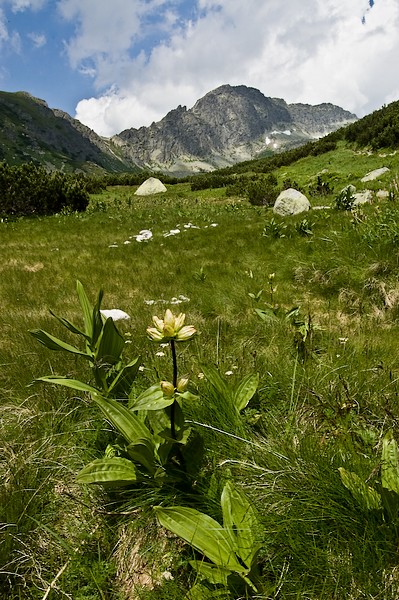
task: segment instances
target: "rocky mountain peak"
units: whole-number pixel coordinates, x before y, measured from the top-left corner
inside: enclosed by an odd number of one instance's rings
[[[324,135],[346,123],[356,120],[356,116],[332,104],[314,106],[302,104],[287,104],[284,100],[264,96],[258,89],[243,85],[235,86],[225,84],[209,92],[197,101],[191,109],[181,106],[169,112],[162,120],[147,127],[126,129],[113,139],[128,160],[133,160],[142,167],[182,173],[209,170],[256,157],[259,153],[268,150],[276,151],[286,149]]]

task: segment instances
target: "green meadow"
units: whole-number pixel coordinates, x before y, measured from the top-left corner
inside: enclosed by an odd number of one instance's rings
[[[226,196],[225,188],[192,192],[188,182],[169,186],[167,193],[143,198],[134,196],[135,187],[112,187],[92,197],[86,212],[0,222],[0,365],[0,523],[0,596],[1,600],[46,599],[98,600],[242,598],[331,600],[396,600],[399,595],[399,457],[395,440],[398,436],[399,208],[396,156],[356,154],[344,148],[337,152],[306,158],[276,172],[279,182],[289,178],[307,192],[323,169],[328,169],[329,194],[309,196],[312,206],[326,207],[283,219],[274,215],[269,207],[251,205],[245,198]],[[87,392],[36,380],[43,376],[57,375],[94,385],[90,364],[77,354],[50,351],[29,332],[40,329],[82,349],[82,342],[49,312],[84,327],[75,282],[81,282],[91,303],[103,288],[102,309],[120,308],[131,317],[115,323],[125,341],[123,353],[127,362],[137,358],[140,367],[132,385],[131,399],[163,380],[174,380],[172,346],[151,341],[146,333],[154,315],[163,320],[166,309],[186,315],[185,323],[196,328],[197,336],[176,346],[178,374],[189,380],[187,396],[178,400],[199,449],[190,455],[189,473],[196,471],[187,487],[174,478],[155,484],[150,477],[121,487],[77,482],[77,474],[90,462],[100,459],[110,444],[117,446],[115,429]],[[207,540],[196,542],[165,526],[167,512],[182,506],[209,516],[231,540],[251,547],[251,568],[237,551],[234,565],[207,553]],[[334,197],[349,182],[362,189],[359,179],[368,171],[386,165],[392,170],[367,186],[375,192],[381,188],[393,193],[348,212],[334,208]],[[258,376],[257,385],[239,408],[232,405],[241,381]],[[150,239],[136,240],[142,231],[151,231]],[[237,514],[247,525],[240,531]]]

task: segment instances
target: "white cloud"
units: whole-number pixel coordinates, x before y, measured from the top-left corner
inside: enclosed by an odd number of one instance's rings
[[[34,33],[36,32],[32,32],[28,34],[29,40],[30,38],[33,44],[36,48],[40,48],[46,45],[47,41],[46,37],[44,34]]]
[[[265,95],[282,97],[289,102],[333,102],[361,115],[380,106],[394,95],[396,83],[397,59],[399,55],[399,4],[397,0],[376,0],[374,6],[367,12],[365,25],[361,20],[370,4],[365,0],[310,0],[270,0],[263,2],[256,0],[198,0],[195,19],[183,21],[179,16],[179,3],[165,0],[115,0],[111,3],[99,3],[94,0],[61,0],[59,4],[63,17],[79,23],[74,36],[66,46],[72,66],[88,71],[97,86],[99,97],[80,101],[76,110],[77,117],[100,133],[110,135],[132,126],[138,127],[159,119],[179,104],[190,106],[205,93],[224,83],[249,85],[260,89]],[[150,47],[147,43],[149,34],[154,40],[154,31],[159,33],[159,41]],[[168,18],[165,25],[162,19],[166,14]]]

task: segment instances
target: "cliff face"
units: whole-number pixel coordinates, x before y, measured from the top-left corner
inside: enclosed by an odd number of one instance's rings
[[[147,168],[156,168],[173,171],[192,171],[207,170],[254,158],[261,152],[287,149],[331,132],[345,124],[356,120],[356,116],[332,104],[323,104],[316,106],[301,104],[287,104],[284,100],[265,97],[258,89],[245,87],[224,85],[208,93],[189,110],[181,106],[170,112],[160,121],[149,126],[138,129],[128,129],[111,139],[120,149],[125,158]]]

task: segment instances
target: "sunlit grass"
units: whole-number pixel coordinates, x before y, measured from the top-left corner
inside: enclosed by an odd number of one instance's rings
[[[103,452],[109,431],[92,406],[69,391],[33,383],[34,378],[54,373],[89,380],[91,372],[77,359],[41,348],[28,332],[39,327],[62,337],[66,334],[48,310],[81,325],[81,316],[76,296],[76,279],[81,280],[92,301],[101,287],[105,293],[103,308],[121,308],[132,318],[120,326],[127,338],[126,353],[131,358],[140,355],[144,369],[137,380],[138,392],[162,378],[170,378],[170,356],[159,356],[144,333],[154,314],[162,316],[166,308],[187,313],[187,321],[200,331],[194,342],[179,350],[179,370],[190,376],[192,388],[201,397],[186,410],[195,430],[203,434],[208,454],[197,483],[202,510],[217,511],[218,499],[205,495],[214,472],[219,484],[230,473],[252,498],[261,515],[264,543],[261,558],[265,598],[380,598],[397,599],[396,536],[359,512],[348,492],[339,482],[338,465],[375,479],[381,435],[389,428],[397,429],[398,374],[397,329],[399,295],[395,295],[398,254],[393,228],[371,238],[373,222],[397,218],[396,204],[385,214],[387,203],[363,208],[364,219],[356,225],[351,214],[332,210],[311,212],[312,236],[301,236],[296,228],[303,216],[287,219],[285,237],[275,239],[262,235],[272,211],[225,197],[223,189],[191,193],[187,184],[181,184],[160,197],[136,198],[129,188],[113,189],[93,198],[88,213],[0,223],[1,247],[0,329],[1,471],[0,513],[4,534],[0,542],[1,599],[42,598],[64,566],[49,595],[50,599],[68,594],[76,600],[99,598],[131,600],[122,547],[131,553],[139,527],[147,532],[143,544],[147,565],[160,560],[151,504],[160,502],[159,491],[125,498],[125,511],[140,511],[124,517],[129,525],[106,513],[118,508],[114,496],[78,487],[73,478],[82,465]],[[254,370],[261,376],[257,395],[239,418],[200,376],[203,365],[216,365],[227,382],[233,383]],[[179,546],[173,559],[165,555],[164,565],[175,579],[141,593],[143,598],[183,598],[181,588],[190,582],[186,551]],[[294,325],[283,314],[298,305],[302,319],[311,317],[313,333],[306,361],[297,356]],[[277,318],[263,322],[253,311],[271,302],[269,274],[275,273],[273,297]],[[135,237],[144,228],[152,231],[151,239],[137,243]],[[174,502],[176,491],[170,489],[164,501]],[[249,297],[263,289],[258,302]],[[303,180],[309,175],[301,165]],[[179,234],[163,235],[179,228]]]

